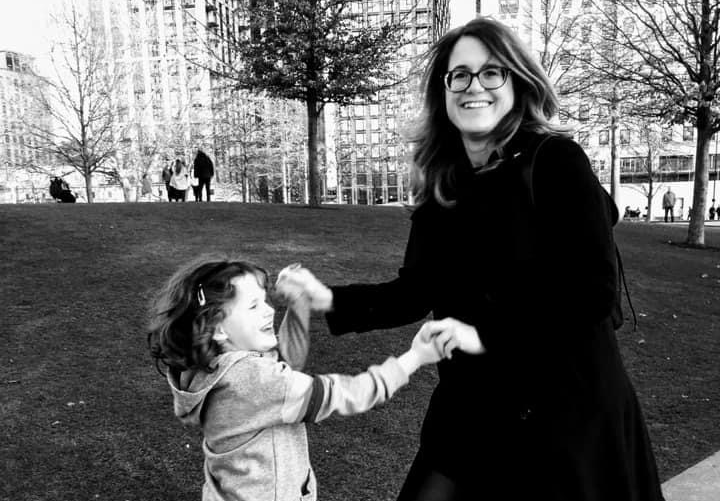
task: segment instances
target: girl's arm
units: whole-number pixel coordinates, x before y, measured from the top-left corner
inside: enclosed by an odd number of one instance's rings
[[[306,362],[310,344],[309,329],[309,324],[310,308],[308,298],[301,296],[289,303],[284,317],[278,332],[278,348],[280,353],[281,359],[287,363],[291,368],[298,371],[302,370]]]
[[[286,408],[294,410],[284,414],[293,421],[320,422],[335,413],[342,415],[350,415],[362,413],[389,400],[399,388],[407,384],[410,376],[421,366],[438,362],[443,356],[432,340],[427,340],[419,332],[415,337],[410,349],[398,357],[389,357],[382,365],[373,365],[366,371],[354,376],[335,374],[319,375],[304,381],[298,380],[299,387],[290,389],[287,395],[297,397],[286,400]]]

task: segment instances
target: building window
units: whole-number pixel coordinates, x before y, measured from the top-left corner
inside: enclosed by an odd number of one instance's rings
[[[589,119],[589,115],[590,109],[589,105],[581,105],[579,108],[578,116],[578,120],[581,122],[587,122]]]
[[[355,137],[355,142],[358,144],[365,144],[365,134],[363,133],[357,133]]]
[[[630,143],[630,133],[629,129],[621,129],[619,132],[619,140],[620,144],[625,145],[631,144]]]
[[[581,146],[586,147],[589,145],[589,133],[587,132],[580,132],[579,135],[579,141],[578,141]]]
[[[646,163],[647,159],[646,157],[625,157],[620,159],[620,169],[621,173],[646,173],[647,171]]]
[[[519,0],[500,0],[500,14],[517,14],[519,10]]]
[[[664,127],[661,132],[661,141],[664,142],[671,142],[673,137],[673,131],[672,126],[668,126],[670,127]]]
[[[599,132],[599,145],[608,145],[609,143],[609,131],[607,130],[602,130],[600,131]]]
[[[659,170],[665,172],[692,171],[693,169],[693,156],[660,156],[659,163]]]
[[[684,126],[683,127],[683,141],[692,141],[694,138],[694,127],[690,125],[686,125]]]
[[[365,121],[364,119],[360,119],[355,121],[355,130],[358,131],[364,131],[365,129]]]

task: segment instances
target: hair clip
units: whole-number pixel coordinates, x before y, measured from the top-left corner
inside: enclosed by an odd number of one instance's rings
[[[198,287],[197,299],[200,306],[205,306],[206,302],[206,300],[202,286],[202,284],[199,284]]]

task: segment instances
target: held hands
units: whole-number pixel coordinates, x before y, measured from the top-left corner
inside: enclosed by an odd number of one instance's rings
[[[472,326],[451,318],[446,318],[442,320],[425,322],[414,338],[410,350],[399,356],[397,361],[409,376],[421,366],[432,363],[436,363],[445,358],[451,359],[453,349],[459,349],[470,354],[480,354],[485,352],[477,333],[476,329]]]
[[[413,349],[415,349],[416,342],[421,343],[432,344],[434,348],[440,356],[437,361],[444,357],[451,358],[453,350],[457,348],[469,354],[481,354],[486,351],[480,340],[476,328],[450,317],[441,320],[435,320],[426,322],[417,333],[413,342]]]
[[[332,306],[332,291],[318,280],[309,270],[296,263],[283,268],[278,275],[275,287],[277,293],[288,301],[293,303],[302,298],[308,301],[310,308],[317,311],[329,311]]]
[[[429,321],[425,323],[414,337],[410,350],[398,357],[398,361],[408,375],[411,374],[421,366],[432,363],[436,363],[445,358],[451,359],[453,349],[459,349],[470,354],[483,354],[485,350],[479,339],[476,329],[469,325],[451,318],[447,318],[439,321]]]

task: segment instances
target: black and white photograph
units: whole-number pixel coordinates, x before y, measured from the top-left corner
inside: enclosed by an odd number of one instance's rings
[[[705,0],[0,0],[0,250],[0,301],[4,306],[0,331],[0,501],[719,501],[720,485],[720,2]]]

